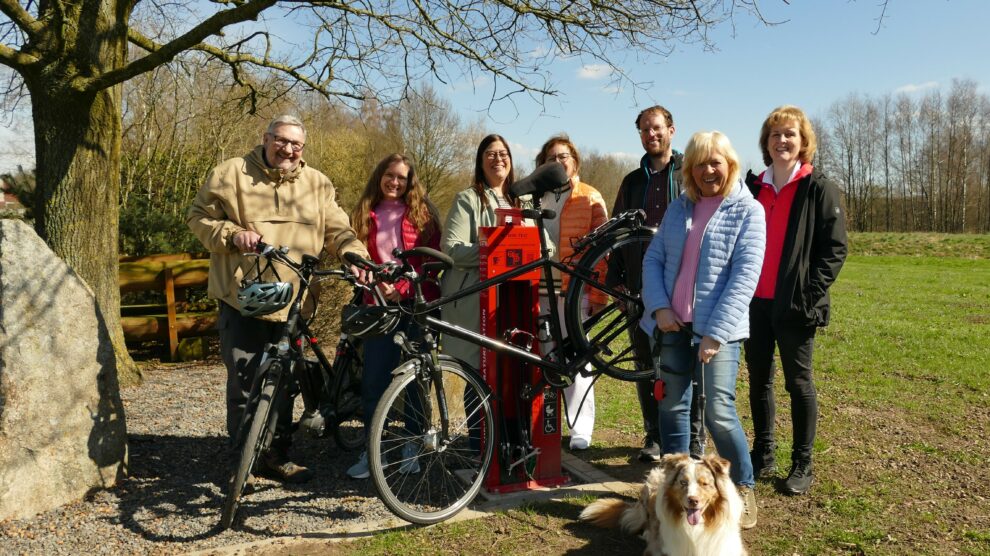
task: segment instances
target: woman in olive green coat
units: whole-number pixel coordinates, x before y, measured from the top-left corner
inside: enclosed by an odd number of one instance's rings
[[[509,196],[509,186],[515,181],[511,153],[508,143],[499,135],[493,134],[482,139],[477,151],[473,185],[457,194],[447,215],[440,248],[454,260],[455,267],[444,272],[441,283],[441,293],[445,297],[479,282],[479,227],[496,225],[495,209],[518,206],[518,201]],[[443,306],[442,313],[444,320],[469,330],[478,331],[480,322],[480,299],[478,293]],[[480,349],[477,345],[446,335],[442,339],[442,352],[462,360],[477,370],[480,364]]]

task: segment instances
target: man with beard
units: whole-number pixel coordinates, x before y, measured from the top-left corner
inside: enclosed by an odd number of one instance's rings
[[[640,112],[634,122],[645,152],[640,162],[640,167],[625,176],[618,191],[612,214],[617,215],[627,210],[642,209],[646,214],[646,226],[658,227],[668,206],[680,193],[682,185],[682,153],[673,151],[671,143],[675,128],[671,113],[664,107],[655,105]],[[637,383],[638,396],[643,418],[645,434],[644,445],[639,454],[639,459],[646,462],[659,462],[663,454],[659,429],[659,403],[654,397],[654,379],[645,379]],[[609,284],[618,284],[634,294],[642,290],[642,268],[643,252],[634,246],[635,252],[629,249],[614,253],[610,260],[607,280]],[[638,366],[653,368],[649,338],[635,323],[629,331]],[[696,406],[693,402],[691,413],[691,435],[690,452],[700,456],[704,439],[699,437],[701,422]]]

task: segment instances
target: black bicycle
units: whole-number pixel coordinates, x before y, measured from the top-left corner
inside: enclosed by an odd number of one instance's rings
[[[294,429],[302,428],[313,436],[322,437],[332,433],[338,445],[347,450],[355,450],[363,446],[366,440],[361,399],[361,379],[360,334],[341,333],[333,363],[327,357],[308,327],[312,318],[304,319],[301,315],[303,302],[312,285],[322,278],[332,278],[349,282],[355,288],[348,308],[363,306],[363,297],[369,291],[377,304],[384,305],[384,300],[370,288],[358,283],[357,278],[347,270],[318,270],[319,259],[305,254],[300,264],[290,259],[287,248],[277,248],[259,242],[257,276],[267,275],[274,262],[283,265],[300,278],[300,286],[294,296],[288,283],[279,281],[275,272],[276,281],[242,285],[242,293],[247,292],[244,303],[259,311],[273,312],[282,308],[291,300],[290,309],[279,340],[266,346],[263,360],[255,377],[236,441],[241,450],[229,481],[220,521],[221,529],[227,529],[232,525],[248,478],[258,458],[270,445],[278,418],[277,401],[297,391],[303,399],[304,409],[301,419],[293,425]],[[260,260],[266,260],[266,269],[261,269]],[[309,296],[314,304],[317,296]],[[315,304],[311,315],[316,314]]]
[[[512,186],[514,195],[533,195],[535,208],[522,211],[524,217],[535,220],[540,232],[541,258],[429,303],[423,298],[421,285],[430,270],[452,267],[453,261],[441,252],[421,247],[394,254],[404,263],[399,267],[382,267],[356,257],[347,257],[350,263],[374,271],[380,281],[406,279],[415,284],[416,296],[412,314],[423,335],[414,341],[401,332],[394,337],[402,347],[407,361],[393,371],[394,379],[380,400],[370,425],[368,449],[371,475],[383,502],[397,515],[412,523],[433,524],[453,516],[473,500],[482,486],[494,454],[495,428],[492,405],[504,402],[496,398],[478,372],[468,364],[438,352],[438,334],[448,334],[541,369],[539,383],[525,385],[520,395],[529,399],[544,388],[566,388],[578,373],[605,374],[629,382],[651,377],[653,370],[639,366],[627,336],[643,314],[641,298],[622,287],[616,276],[626,270],[618,259],[642,255],[656,231],[644,225],[642,211],[632,211],[616,216],[574,244],[575,254],[569,261],[553,262],[543,232],[545,219],[556,217],[552,211],[540,209],[540,199],[545,192],[559,189],[568,179],[560,163],[542,167]],[[539,268],[549,300],[549,316],[541,319],[538,334],[508,329],[500,341],[451,324],[430,314],[440,307],[505,282]],[[499,446],[502,469],[527,469],[540,453],[529,443],[527,430],[519,430],[512,441]],[[559,295],[550,279],[552,268],[571,278],[564,302],[566,337],[562,334],[558,313]],[[605,293],[611,301],[590,317],[582,311],[582,297],[592,289]],[[403,262],[412,254],[430,258],[421,274]],[[532,353],[533,342],[553,340],[555,347],[547,354]]]

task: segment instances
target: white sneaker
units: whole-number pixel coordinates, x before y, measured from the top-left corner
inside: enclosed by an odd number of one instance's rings
[[[346,474],[350,477],[356,479],[366,479],[370,477],[370,472],[367,451],[363,451],[361,455],[357,463],[356,463],[346,470]]]
[[[589,448],[590,444],[590,439],[586,437],[580,436],[572,436],[569,445],[570,450],[585,450]]]
[[[414,474],[419,473],[421,469],[418,461],[419,452],[417,446],[412,442],[408,442],[403,446],[402,453],[402,462],[399,468],[399,472],[403,474]]]

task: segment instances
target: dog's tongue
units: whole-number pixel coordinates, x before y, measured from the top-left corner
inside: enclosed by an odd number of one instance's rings
[[[697,509],[691,509],[687,511],[686,518],[688,523],[693,526],[698,524],[700,520],[700,511]]]

